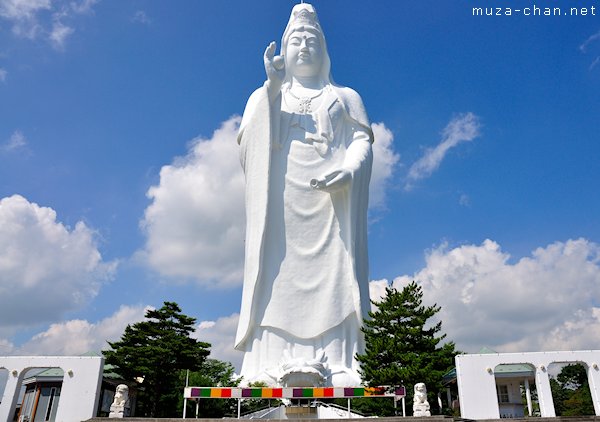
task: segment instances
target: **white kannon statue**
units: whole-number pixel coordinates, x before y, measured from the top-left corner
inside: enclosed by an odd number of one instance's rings
[[[364,352],[364,338],[360,328],[370,306],[368,285],[367,224],[368,189],[371,174],[373,134],[360,96],[352,89],[334,84],[330,74],[330,61],[323,33],[313,6],[306,4],[295,5],[282,38],[280,56],[275,55],[276,43],[272,42],[266,49],[263,57],[268,80],[249,97],[238,135],[241,159],[246,179],[246,232],[244,284],[236,348],[245,352],[241,373],[246,383],[259,381],[282,386],[352,386],[361,384],[355,354]]]

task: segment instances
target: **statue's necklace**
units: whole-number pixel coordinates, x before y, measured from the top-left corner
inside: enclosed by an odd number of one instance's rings
[[[298,101],[298,109],[297,111],[301,114],[306,114],[312,112],[312,101],[322,95],[323,90],[313,96],[307,96],[299,97],[294,94],[290,89],[289,92],[291,96]]]

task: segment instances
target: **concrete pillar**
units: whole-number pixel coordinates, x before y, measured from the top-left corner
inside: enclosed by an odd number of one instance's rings
[[[7,421],[12,420],[18,399],[18,393],[17,388],[21,383],[24,371],[15,368],[5,367],[8,371],[8,378],[0,405],[0,421]]]
[[[600,362],[595,361],[588,365],[588,382],[596,416],[600,416]]]
[[[526,377],[524,380],[525,391],[526,393],[527,409],[528,407],[529,416],[533,416],[532,413],[533,411],[530,387],[529,381]]]
[[[536,385],[540,407],[541,417],[555,417],[556,415],[550,385],[547,369],[545,364],[536,365]]]

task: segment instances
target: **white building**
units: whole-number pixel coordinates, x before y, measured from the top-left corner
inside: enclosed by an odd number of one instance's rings
[[[590,391],[596,415],[600,416],[600,350],[586,351],[515,353],[487,353],[460,355],[456,356],[456,370],[461,416],[470,419],[496,419],[502,417],[522,417],[521,388],[525,391],[530,415],[532,411],[530,384],[535,381],[541,417],[556,417],[548,372],[548,367],[553,364],[581,363],[587,368]]]

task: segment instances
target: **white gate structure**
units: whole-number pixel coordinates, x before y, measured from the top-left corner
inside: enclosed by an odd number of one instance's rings
[[[25,375],[30,368],[61,368],[64,373],[63,381],[56,416],[56,422],[78,422],[92,418],[96,415],[102,379],[104,359],[98,356],[90,357],[64,357],[34,356],[30,357],[14,356],[4,357],[0,356],[0,369],[8,370],[8,378],[2,399],[0,403],[0,421],[8,421],[12,420],[16,407],[21,386]]]
[[[461,417],[471,419],[496,419],[500,418],[494,371],[497,365],[508,364],[531,364],[535,369],[535,378],[541,417],[556,417],[555,410],[549,381],[548,370],[549,365],[553,363],[581,363],[587,366],[587,371],[590,390],[596,416],[600,416],[600,350],[589,350],[587,351],[556,351],[548,352],[471,354],[459,355],[455,358]]]

